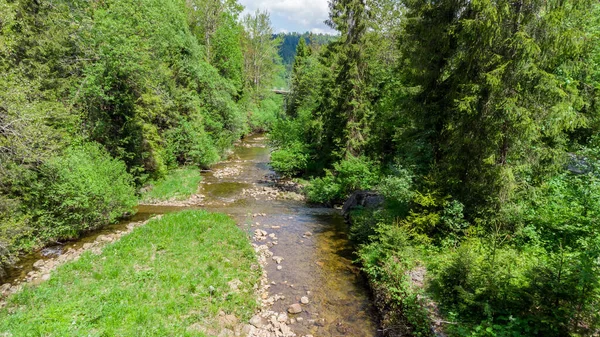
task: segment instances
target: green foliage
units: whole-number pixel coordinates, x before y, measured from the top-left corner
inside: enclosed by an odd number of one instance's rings
[[[33,199],[27,202],[27,206],[34,210],[33,224],[35,228],[35,235],[43,240],[73,238],[80,232],[94,229],[113,222],[125,214],[132,211],[136,203],[135,190],[132,184],[132,178],[126,171],[123,163],[110,157],[98,144],[88,143],[79,146],[71,146],[63,154],[48,161],[40,168],[40,178],[34,185],[32,193]]]
[[[190,120],[181,120],[176,127],[165,131],[166,151],[171,161],[171,166],[178,164],[183,165],[196,165],[202,167],[207,167],[220,159],[218,152],[211,138],[206,132],[200,119],[194,118]]]
[[[375,163],[365,158],[350,157],[350,158],[335,164],[333,170],[327,170],[325,177],[314,179],[306,188],[307,196],[309,201],[317,203],[336,203],[343,202],[353,191],[370,189],[374,187],[378,181],[379,175],[377,167]]]
[[[410,201],[414,198],[413,183],[413,176],[409,171],[401,167],[394,167],[393,174],[389,175],[383,177],[377,186],[376,190],[385,198],[386,206],[389,210],[393,210],[399,216],[405,215],[408,211]]]
[[[151,179],[158,180],[179,163],[205,167],[217,162],[233,143],[253,128],[264,130],[272,124],[279,101],[263,94],[272,87],[277,75],[277,58],[269,59],[261,75],[260,90],[248,85],[249,70],[244,62],[251,35],[238,20],[243,7],[235,0],[185,1],[180,0],[66,1],[0,0],[0,187],[0,219],[0,260],[8,260],[8,254],[40,245],[62,236],[73,237],[79,231],[98,227],[115,219],[131,202],[120,197],[132,193],[123,189],[122,169],[91,147],[87,158],[83,153],[92,145],[76,145],[97,142],[114,158],[122,162],[138,188]],[[270,43],[253,45],[252,52],[259,57],[276,54],[277,41],[270,41],[270,22],[262,19],[260,27]],[[100,189],[109,173],[102,167],[97,177],[86,171],[92,163],[114,168],[115,186],[102,194]],[[250,98],[262,111],[251,120],[248,113]],[[83,174],[79,179],[61,164]],[[83,159],[78,167],[74,158]]]
[[[396,282],[384,282],[385,274],[395,275],[394,262],[404,273],[411,268],[401,266],[411,253],[404,247],[427,246],[420,258],[436,286],[423,292],[440,302],[442,313],[455,323],[448,327],[454,335],[495,336],[546,335],[550,336],[589,335],[598,329],[597,280],[600,274],[595,265],[600,189],[598,184],[599,142],[599,35],[600,6],[592,1],[495,0],[491,1],[369,1],[331,0],[329,25],[341,33],[338,40],[321,49],[299,43],[291,78],[291,92],[286,113],[274,126],[270,138],[280,151],[303,148],[309,159],[302,174],[315,177],[305,189],[310,201],[340,203],[355,189],[374,188],[386,198],[385,210],[360,210],[352,213],[351,237],[371,250],[359,250],[364,268],[378,293],[394,293],[403,279],[396,274]],[[372,179],[361,170],[345,166],[354,158],[363,158],[374,163]],[[397,297],[386,296],[398,309],[414,295],[401,291]],[[398,164],[411,170],[393,169]],[[351,177],[366,177],[360,183]]]
[[[201,180],[201,176],[198,168],[190,167],[183,167],[171,171],[163,179],[156,181],[150,181],[148,186],[146,186],[143,190],[141,198],[143,202],[150,202],[150,203],[163,201],[184,200],[188,199],[190,196],[198,192],[198,185]]]
[[[392,330],[404,327],[407,331],[399,331],[390,335],[400,335],[407,333],[413,336],[433,336],[430,327],[431,322],[425,307],[425,299],[422,288],[412,280],[412,274],[420,274],[422,278],[425,271],[422,260],[423,253],[422,249],[411,242],[411,235],[402,227],[397,224],[378,223],[375,227],[375,232],[370,243],[360,246],[357,253],[363,270],[367,275],[376,295],[376,304],[383,315],[383,324]]]
[[[286,148],[274,151],[271,155],[271,165],[273,169],[285,176],[292,177],[305,170],[309,158],[302,143],[297,142],[286,147]]]
[[[230,218],[222,214],[214,214],[201,211],[186,211],[167,215],[151,221],[115,243],[107,246],[100,255],[85,253],[79,260],[63,265],[53,273],[50,280],[36,287],[28,286],[21,292],[8,298],[7,306],[0,310],[0,331],[17,336],[43,335],[64,336],[102,335],[115,336],[216,336],[225,327],[218,324],[220,311],[236,316],[241,321],[248,321],[258,307],[252,287],[259,283],[260,273],[252,267],[256,262],[255,254],[244,234]],[[232,292],[228,281],[243,280],[238,291]],[[205,333],[197,329],[199,320],[206,329]]]

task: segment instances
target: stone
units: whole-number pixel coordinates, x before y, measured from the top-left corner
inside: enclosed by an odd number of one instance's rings
[[[287,325],[283,324],[280,326],[280,330],[283,334],[283,336],[292,336],[293,334],[291,330]]]
[[[277,270],[282,270],[282,266],[280,265],[278,265],[277,268]]]
[[[302,308],[300,304],[298,303],[294,303],[288,307],[288,312],[292,314],[297,314],[302,312]]]
[[[308,231],[304,233],[304,236],[309,237],[313,235],[310,231]]]
[[[39,260],[37,260],[33,265],[34,268],[39,269],[43,267],[45,263],[45,261],[41,259]]]
[[[254,326],[247,324],[246,326],[245,324],[241,331],[243,336],[250,336],[254,335],[254,333],[256,329]]]
[[[1,286],[0,287],[0,294],[7,292],[8,292],[9,289],[10,291],[11,285],[10,283],[6,283]]]
[[[237,317],[233,315],[229,314],[230,315],[225,315],[219,318],[219,322],[220,322],[222,326],[229,327],[233,327],[237,325],[238,321]]]
[[[41,276],[41,280],[44,281],[48,281],[50,278],[50,274],[44,274]]]
[[[275,256],[273,256],[272,259],[278,264],[280,264],[284,259],[283,257]]]
[[[97,243],[98,242],[110,242],[114,241],[114,238],[108,235],[101,235],[96,238]]]
[[[224,329],[219,333],[218,337],[231,337],[235,336],[235,332],[232,330],[228,329]]]
[[[236,292],[236,293],[239,292],[239,288],[242,284],[242,283],[239,279],[235,279],[233,280],[228,282],[228,286],[229,286],[231,291]]]
[[[288,319],[288,318],[287,314],[283,313],[280,313],[277,318],[277,321],[283,323],[287,321]]]
[[[262,317],[258,315],[254,315],[250,320],[249,323],[253,326],[257,328],[263,327],[262,326],[263,324]]]
[[[308,297],[304,296],[300,298],[302,299],[300,300],[302,304],[308,304],[309,302],[309,301]]]
[[[297,316],[296,321],[300,323],[301,322],[304,320],[303,317],[298,317]]]
[[[384,202],[385,198],[377,193],[372,191],[356,191],[347,199],[343,206],[342,211],[343,214],[346,215],[353,209],[360,206],[366,208],[376,208],[381,206]]]

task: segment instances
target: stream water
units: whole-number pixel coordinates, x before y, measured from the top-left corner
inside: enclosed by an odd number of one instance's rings
[[[198,193],[205,197],[201,208],[229,214],[251,238],[258,228],[273,236],[258,244],[268,244],[274,255],[284,258],[280,264],[270,260],[266,268],[271,286],[269,293],[282,295],[286,298],[274,303],[272,311],[285,312],[289,305],[299,302],[302,297],[307,296],[310,302],[302,305],[303,312],[292,317],[303,318],[290,326],[298,336],[310,334],[317,336],[355,336],[359,337],[376,336],[377,331],[366,285],[358,270],[352,263],[353,255],[346,233],[347,227],[339,211],[334,209],[308,206],[303,200],[294,200],[295,193],[281,192],[282,185],[274,179],[274,174],[268,166],[270,152],[261,136],[252,136],[239,143],[228,161],[220,163],[204,174]],[[194,207],[140,206],[136,215],[131,219],[90,234],[75,242],[71,242],[50,247],[22,259],[19,265],[9,271],[5,282],[12,282],[25,277],[32,268],[35,261],[57,255],[69,248],[78,248],[88,242],[92,242],[100,235],[122,230],[129,222],[145,220],[154,214],[162,214]]]

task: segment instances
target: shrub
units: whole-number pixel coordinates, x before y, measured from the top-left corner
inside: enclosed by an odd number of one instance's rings
[[[309,157],[303,145],[299,142],[294,142],[285,148],[274,151],[271,155],[271,165],[273,169],[284,176],[294,176],[302,172],[306,167]]]
[[[379,178],[379,169],[375,163],[363,157],[352,157],[334,164],[333,170],[326,170],[326,176],[314,179],[307,187],[307,196],[309,201],[319,203],[330,203],[343,202],[353,191],[369,189],[374,187],[377,183]]]
[[[386,223],[378,223],[375,228],[376,235],[371,243],[361,246],[358,252],[359,260],[375,294],[377,307],[382,315],[382,323],[384,328],[390,331],[386,336],[403,336],[407,335],[424,337],[433,335],[430,328],[431,323],[426,309],[424,291],[421,284],[416,283],[412,280],[411,273],[426,273],[422,260],[423,250],[412,242],[410,233],[398,223]],[[393,331],[403,327],[407,330]]]
[[[220,159],[217,148],[205,130],[200,117],[185,119],[180,120],[179,125],[165,132],[165,136],[167,144],[167,152],[170,159],[170,166],[176,166],[176,164],[190,164],[197,165],[201,167],[207,167],[216,162]]]
[[[413,180],[412,174],[407,170],[400,167],[396,167],[392,175],[388,175],[383,178],[376,188],[378,192],[385,197],[386,203],[386,208],[398,216],[406,215],[408,211],[410,201],[413,199],[414,193],[412,189],[413,185],[412,178]]]
[[[33,189],[34,200],[30,206],[33,210],[35,227],[38,235],[42,240],[66,238],[72,238],[82,231],[94,229],[113,222],[126,213],[131,211],[136,204],[135,190],[132,183],[132,178],[126,171],[124,163],[110,157],[108,153],[96,143],[87,143],[80,146],[73,146],[69,148],[60,156],[54,158],[43,164],[40,170],[41,174]]]

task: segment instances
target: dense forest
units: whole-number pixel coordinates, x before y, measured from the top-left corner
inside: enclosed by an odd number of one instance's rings
[[[272,155],[272,166],[283,174],[306,179],[306,193],[311,202],[341,204],[355,190],[372,190],[385,197],[384,209],[359,208],[351,213],[351,236],[358,250],[359,261],[373,288],[386,335],[431,336],[433,326],[455,336],[566,336],[595,335],[600,327],[600,113],[598,102],[600,85],[599,3],[592,0],[494,0],[490,1],[332,0],[328,25],[339,32],[339,39],[321,49],[300,38],[293,67],[286,113],[273,127],[270,139],[277,149]]]
[[[431,336],[440,331],[451,336],[592,336],[600,331],[600,3],[592,0],[330,0],[328,25],[340,34],[335,36],[302,33],[274,34],[267,11],[244,15],[238,0],[53,0],[0,0],[0,267],[13,262],[20,254],[106,225],[134,212],[142,187],[181,166],[206,168],[224,158],[234,142],[251,132],[269,132],[272,168],[303,183],[308,201],[332,206],[342,204],[357,190],[384,198],[382,207],[357,207],[349,213],[350,233],[360,267],[369,280],[385,336]],[[271,91],[285,85],[287,76],[291,92],[284,99]]]
[[[241,17],[242,6],[234,0],[180,0],[72,1],[0,0],[0,171],[0,264],[10,263],[18,253],[36,248],[48,243],[76,237],[80,233],[112,222],[131,211],[137,203],[137,190],[151,179],[159,179],[178,165],[208,166],[218,161],[237,139],[250,132],[266,129],[274,120],[282,100],[270,92],[282,68],[277,54],[279,41],[271,38],[273,34],[268,13],[259,12]]]
[[[301,39],[303,39],[306,44],[320,45],[318,46],[325,45],[337,39],[336,35],[331,35],[319,33],[311,33],[307,32],[303,33],[298,33],[295,32],[291,33],[281,33],[273,36],[276,38],[281,38],[281,43],[279,49],[279,56],[281,57],[282,63],[286,68],[290,70],[295,58],[297,46]]]

